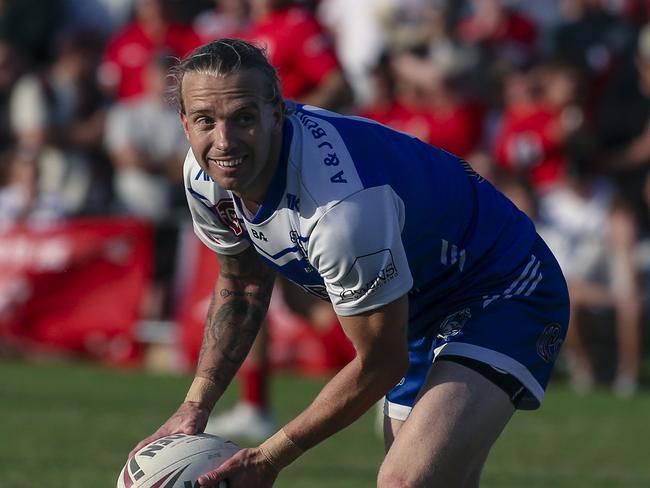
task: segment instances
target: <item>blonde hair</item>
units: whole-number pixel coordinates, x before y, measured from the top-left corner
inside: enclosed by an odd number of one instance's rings
[[[282,101],[281,83],[277,71],[268,59],[265,49],[239,39],[223,38],[208,43],[196,49],[170,69],[169,75],[172,79],[170,94],[170,100],[182,114],[185,109],[182,98],[182,86],[184,75],[189,72],[219,76],[225,76],[245,70],[257,69],[268,79],[270,91],[267,101],[272,104]]]

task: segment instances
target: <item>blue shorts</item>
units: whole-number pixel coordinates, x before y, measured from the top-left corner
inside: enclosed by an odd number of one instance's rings
[[[479,292],[465,297],[459,296],[451,298],[443,304],[427,309],[427,322],[433,325],[421,333],[409,333],[409,347],[410,365],[406,375],[386,396],[384,411],[389,417],[403,421],[407,418],[432,364],[444,356],[466,357],[486,364],[512,376],[526,388],[516,407],[530,410],[540,407],[558,352],[567,332],[569,313],[569,299],[566,283],[558,264],[544,242],[538,237],[529,259],[497,284],[482,286]]]

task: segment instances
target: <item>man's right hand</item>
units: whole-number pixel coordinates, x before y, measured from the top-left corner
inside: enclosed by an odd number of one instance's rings
[[[207,408],[201,406],[196,402],[184,402],[177,410],[166,422],[151,435],[140,442],[129,452],[128,459],[129,459],[144,446],[156,440],[165,436],[178,433],[191,434],[195,434],[202,433],[206,427],[210,412]]]

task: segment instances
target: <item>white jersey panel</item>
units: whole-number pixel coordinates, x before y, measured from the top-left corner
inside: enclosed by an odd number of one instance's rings
[[[308,254],[312,264],[323,278],[328,294],[337,314],[344,316],[361,313],[389,303],[409,292],[413,282],[401,236],[405,218],[403,203],[390,186],[382,186],[365,189],[340,202],[321,217],[311,234],[308,247]]]
[[[293,166],[299,171],[304,189],[322,210],[327,207],[347,197],[351,194],[362,189],[363,185],[358,174],[355,164],[348,150],[337,129],[326,120],[314,118],[304,111],[298,113],[289,120],[294,123],[294,134],[293,149],[289,157],[289,164]]]
[[[243,226],[236,214],[230,193],[216,185],[210,177],[200,167],[191,150],[189,150],[184,163],[184,179],[186,196],[191,214],[195,233],[204,244],[217,253],[229,255],[239,254],[250,246],[249,242],[245,239]]]

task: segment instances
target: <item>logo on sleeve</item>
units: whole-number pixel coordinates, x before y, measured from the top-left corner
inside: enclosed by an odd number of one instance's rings
[[[218,201],[215,206],[216,211],[219,218],[224,225],[231,229],[232,232],[237,236],[243,235],[243,231],[241,223],[235,211],[233,201],[229,197]]]
[[[306,259],[308,255],[306,245],[307,241],[308,243],[308,238],[301,237],[298,232],[294,230],[290,230],[289,235],[290,241],[295,244],[298,250],[302,256]]]
[[[379,270],[372,273],[373,278],[365,282],[360,286],[356,288],[350,289],[343,288],[339,295],[342,303],[358,300],[374,292],[382,287],[399,275],[398,270],[394,262],[391,251],[388,248],[371,254],[357,257],[345,277],[349,277],[353,272],[362,277],[372,270]],[[344,278],[343,282],[347,281]]]

